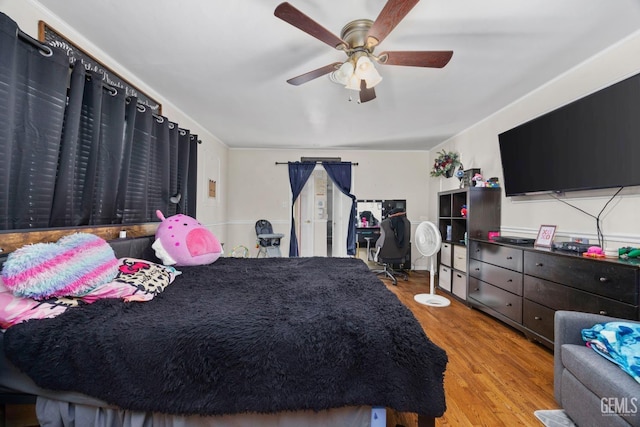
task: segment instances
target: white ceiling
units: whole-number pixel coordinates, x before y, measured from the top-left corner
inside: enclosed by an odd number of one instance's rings
[[[37,0],[44,6],[231,148],[392,149],[429,149],[467,128],[618,41],[640,29],[640,0],[421,0],[376,50],[454,50],[453,58],[444,69],[378,65],[383,80],[376,88],[377,99],[367,103],[348,102],[350,92],[324,76],[297,87],[287,84],[285,80],[347,57],[273,15],[280,0],[130,0],[126,1],[70,0]],[[387,0],[290,0],[291,4],[339,37],[342,27],[351,20],[365,18],[375,20]]]

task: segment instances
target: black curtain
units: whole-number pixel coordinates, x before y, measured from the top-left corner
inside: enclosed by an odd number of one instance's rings
[[[181,212],[195,217],[197,180],[197,137],[164,117],[156,115],[120,90],[104,84],[101,75],[84,69],[80,63],[71,67],[65,52],[45,46],[21,32],[14,21],[0,12],[0,180],[0,230],[134,223],[158,221],[155,211],[160,210],[167,216]]]
[[[85,71],[83,67],[75,67],[72,73],[60,151],[53,204],[49,223],[50,227],[112,224],[117,222],[116,203],[120,170],[123,154],[123,139],[126,99],[125,94],[103,85],[99,74]]]
[[[15,22],[2,13],[0,19],[0,182],[0,229],[26,229],[48,227],[50,213],[54,197],[55,181],[67,94],[69,75],[69,66],[65,53],[54,48],[42,47],[34,40],[22,33]]]
[[[183,213],[192,217],[196,217],[196,193],[195,189],[197,188],[197,159],[198,145],[200,142],[197,135],[189,135],[189,161],[188,178],[186,182],[187,186],[185,190],[186,201],[185,201],[182,214]]]
[[[289,173],[289,177],[292,194],[291,230],[290,237],[289,257],[295,257],[299,256],[298,240],[295,231],[294,209],[293,207],[303,188],[315,168],[316,162],[289,162],[288,165]]]
[[[352,164],[349,162],[322,162],[322,164],[330,178],[343,194],[347,195],[352,201],[349,218],[346,245],[348,255],[355,255],[356,251],[356,197],[350,193],[352,177]]]

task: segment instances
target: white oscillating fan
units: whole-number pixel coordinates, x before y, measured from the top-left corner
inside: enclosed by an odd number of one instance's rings
[[[442,296],[435,294],[435,280],[436,256],[441,248],[442,240],[440,232],[436,225],[432,222],[424,221],[419,224],[416,230],[415,237],[416,246],[421,255],[430,258],[430,293],[418,294],[414,296],[415,301],[425,305],[437,307],[445,307],[450,305],[450,300]]]

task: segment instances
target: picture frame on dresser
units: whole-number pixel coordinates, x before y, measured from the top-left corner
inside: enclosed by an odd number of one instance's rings
[[[534,245],[536,247],[551,248],[556,229],[556,225],[541,225],[536,239]]]

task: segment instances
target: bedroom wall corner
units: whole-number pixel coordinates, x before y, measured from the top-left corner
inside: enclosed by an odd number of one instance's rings
[[[497,176],[503,182],[501,161],[498,142],[499,134],[531,119],[640,72],[640,31],[604,51],[544,85],[433,149],[430,154],[431,160],[440,149],[460,151],[465,168],[480,167],[485,177]],[[558,225],[556,240],[568,240],[571,235],[582,235],[597,243],[596,224],[594,219],[547,195],[506,198],[503,191],[501,211],[501,229],[503,234],[536,237],[540,224]],[[602,227],[607,244],[614,247],[640,245],[640,223],[632,220],[633,214],[640,209],[640,187],[626,189],[608,207],[602,216]],[[565,200],[594,215],[598,214],[617,189],[568,193],[564,196]],[[435,201],[440,188],[432,180],[429,198]],[[455,188],[458,182],[454,178],[446,180],[444,190]],[[436,207],[432,204],[429,215],[436,216]]]

